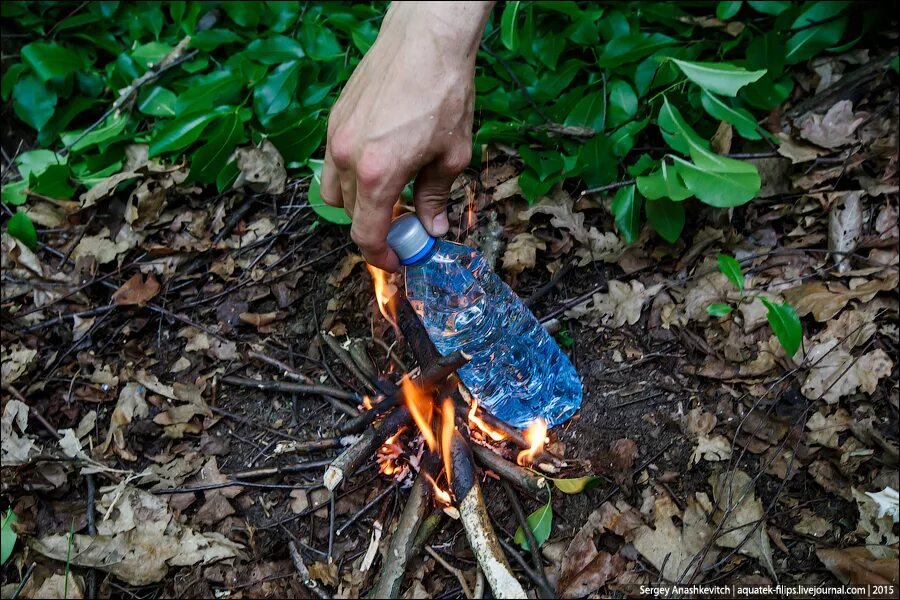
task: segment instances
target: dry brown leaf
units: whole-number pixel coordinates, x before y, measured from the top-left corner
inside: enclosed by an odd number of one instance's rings
[[[850,484],[831,462],[824,460],[817,460],[808,466],[808,472],[819,485],[827,491],[835,494],[847,500],[852,498],[850,491]]]
[[[732,144],[733,134],[732,126],[727,121],[720,121],[716,131],[710,141],[711,148],[715,153],[724,155],[730,153]]]
[[[151,273],[144,279],[141,273],[136,273],[112,294],[112,299],[116,305],[138,305],[142,306],[157,295],[160,290],[160,285],[155,276]]]
[[[78,599],[84,598],[84,583],[83,578],[73,573],[68,572],[66,573],[54,573],[42,581],[39,586],[33,585],[31,581],[22,589],[19,598],[42,599],[55,598]]]
[[[779,132],[778,136],[780,143],[777,149],[778,154],[790,159],[793,165],[814,160],[824,153],[822,150],[813,146],[801,143],[794,140],[787,134],[783,132]]]
[[[900,581],[900,565],[897,550],[879,546],[878,551],[885,556],[879,558],[873,553],[873,549],[863,546],[838,549],[821,548],[816,550],[816,555],[825,567],[844,584],[881,586],[890,585],[897,586]]]
[[[27,348],[20,343],[8,344],[4,343],[0,352],[0,374],[2,374],[2,381],[9,384],[13,383],[26,372],[29,366],[37,355],[37,351]]]
[[[832,529],[831,521],[818,516],[809,509],[805,508],[800,511],[800,521],[794,526],[794,530],[803,534],[821,538],[828,534]]]
[[[171,512],[166,503],[166,499],[138,489],[121,484],[97,501],[98,514],[109,518],[97,518],[97,535],[76,534],[70,537],[68,533],[36,538],[27,538],[28,545],[35,551],[52,559],[77,566],[101,569],[135,586],[142,586],[158,582],[167,574],[169,567],[211,563],[225,559],[242,557],[241,546],[216,533],[201,534],[183,525]]]
[[[900,277],[894,272],[889,274],[883,279],[873,279],[852,289],[841,283],[832,283],[828,285],[821,282],[815,282],[784,290],[781,294],[792,304],[800,317],[812,313],[816,321],[823,322],[829,320],[839,313],[851,300],[856,299],[864,303],[869,301],[880,292],[896,290]]]
[[[520,273],[526,269],[533,268],[536,263],[536,250],[546,250],[546,243],[530,233],[518,233],[509,243],[507,246],[502,259],[502,265],[504,270],[511,273]]]
[[[327,283],[335,287],[340,287],[341,283],[353,272],[356,266],[361,263],[365,263],[365,259],[360,254],[352,253],[343,258],[338,268],[336,273],[332,273],[327,279]]]
[[[246,186],[257,193],[280,194],[284,192],[286,180],[286,173],[282,156],[270,140],[264,139],[259,147],[250,146],[236,149],[233,156],[237,163],[239,174],[233,185],[234,190]]]
[[[841,398],[860,391],[870,394],[874,392],[880,379],[889,375],[893,367],[893,363],[886,353],[879,348],[860,357],[855,357],[841,347],[838,339],[830,339],[813,345],[807,349],[803,363],[811,366],[801,390],[804,396],[812,400],[823,399],[829,404],[834,404]]]
[[[97,450],[104,456],[108,451],[111,443],[115,443],[114,447],[120,455],[127,460],[133,460],[137,458],[127,449],[123,432],[123,428],[132,422],[135,417],[142,418],[149,416],[149,404],[145,401],[146,390],[145,386],[137,382],[129,382],[123,388],[120,394],[115,408],[110,418],[110,423],[106,438]]]
[[[92,258],[102,265],[117,259],[120,255],[137,246],[143,240],[143,235],[136,232],[127,224],[122,226],[116,235],[115,240],[111,239],[109,229],[104,227],[99,234],[82,238],[72,253],[72,258],[76,260],[84,258]]]
[[[811,114],[804,122],[799,136],[821,147],[832,149],[848,145],[857,141],[854,133],[859,125],[863,123],[867,115],[863,113],[854,114],[852,101],[842,100],[830,108],[824,115]]]
[[[637,280],[626,283],[614,280],[608,282],[609,293],[595,293],[592,298],[566,311],[565,315],[569,318],[584,318],[592,325],[600,324],[615,328],[622,327],[625,323],[634,324],[639,320],[644,305],[662,289],[662,284],[657,284],[647,288],[644,284]]]
[[[34,441],[25,432],[28,423],[29,407],[16,399],[12,399],[7,402],[0,420],[0,466],[13,466],[26,463],[35,447]]]
[[[731,456],[731,451],[732,443],[728,439],[721,435],[716,435],[710,436],[703,434],[697,438],[697,446],[689,460],[688,467],[689,469],[702,460],[709,462],[714,462],[728,460]]]
[[[257,328],[258,333],[268,333],[272,331],[270,325],[278,320],[278,312],[260,313],[252,313],[246,312],[240,314],[239,317],[241,321]]]
[[[657,568],[664,580],[679,581],[691,580],[701,566],[699,561],[694,561],[695,557],[707,544],[713,532],[711,525],[707,523],[707,516],[704,507],[711,504],[705,494],[701,493],[688,499],[688,503],[683,515],[669,495],[658,496],[654,503],[654,527],[643,526],[636,530],[633,543],[636,550]],[[706,554],[702,564],[703,568],[713,564],[718,556],[718,551],[712,550]],[[673,517],[682,517],[682,527],[677,527],[673,521]],[[699,581],[702,575],[694,580]]]
[[[719,509],[716,515],[722,533],[717,537],[715,542],[719,547],[736,549],[740,553],[757,559],[775,580],[776,576],[771,547],[767,535],[762,502],[756,496],[751,477],[739,469],[729,473],[717,474],[710,477],[709,483],[713,488]]]
[[[862,191],[852,191],[850,192],[842,192],[843,201],[834,203],[829,214],[828,249],[834,253],[833,258],[839,272],[843,273],[850,269],[850,254],[855,250],[862,234],[863,216],[862,205],[860,201]]]
[[[843,409],[839,409],[833,414],[826,417],[821,410],[812,415],[805,425],[809,432],[806,437],[806,441],[812,445],[817,445],[835,449],[839,448],[838,434],[848,429],[851,425],[853,420],[847,411]]]
[[[892,546],[900,540],[893,532],[894,521],[891,515],[886,513],[875,499],[869,494],[861,492],[854,487],[852,491],[852,496],[856,502],[859,513],[859,519],[856,533],[865,534],[865,544],[872,546]]]
[[[705,435],[709,434],[715,428],[717,421],[715,414],[710,412],[704,412],[701,407],[696,407],[688,412],[684,421],[686,431],[694,436]]]

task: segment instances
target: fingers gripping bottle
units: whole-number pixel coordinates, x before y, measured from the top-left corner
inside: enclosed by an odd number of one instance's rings
[[[459,376],[479,402],[497,417],[516,427],[524,427],[537,418],[543,418],[551,427],[565,421],[579,408],[582,398],[581,381],[571,362],[525,304],[491,268],[481,253],[467,246],[433,238],[413,213],[394,219],[387,239],[405,267],[406,294],[439,352],[444,355],[463,350],[473,359],[458,371]]]

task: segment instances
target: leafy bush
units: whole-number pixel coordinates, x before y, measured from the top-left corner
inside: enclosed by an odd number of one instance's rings
[[[573,180],[600,187],[634,176],[637,185],[621,187],[613,205],[618,229],[628,241],[638,236],[643,214],[663,239],[677,240],[684,224],[683,200],[694,197],[711,206],[730,207],[748,202],[759,190],[759,175],[752,165],[714,153],[707,141],[721,120],[731,124],[740,137],[756,141],[772,137],[757,125],[757,118],[788,99],[794,85],[785,68],[825,51],[843,51],[858,43],[874,18],[870,11],[850,10],[850,2],[724,2],[686,6],[675,3],[501,2],[486,31],[476,79],[476,146],[496,142],[515,145],[525,166],[518,183],[531,203],[558,183]],[[24,180],[3,187],[3,202],[24,204],[27,189],[46,196],[70,199],[78,186],[88,187],[121,169],[126,144],[149,143],[150,156],[191,162],[190,181],[226,189],[238,174],[230,155],[237,145],[268,137],[296,173],[313,173],[324,138],[328,110],[356,64],[375,39],[385,4],[272,2],[3,2],[1,7],[4,31],[21,33],[34,40],[21,48],[18,62],[3,65],[2,94],[20,121],[35,131],[39,149],[19,155],[16,162]],[[118,95],[168,57],[187,35],[191,38],[181,57],[131,97]],[[310,201],[323,218],[346,222],[343,212],[322,205],[313,185]],[[634,151],[639,145],[656,149],[661,140],[669,152]],[[97,124],[112,104],[116,109]]]

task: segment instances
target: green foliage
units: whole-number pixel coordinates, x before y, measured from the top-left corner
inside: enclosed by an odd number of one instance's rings
[[[37,236],[35,228],[30,218],[23,212],[16,212],[7,223],[7,229],[10,235],[19,240],[30,249],[34,250],[37,245]]]
[[[548,501],[547,504],[539,508],[528,516],[526,520],[533,533],[538,546],[542,546],[550,536],[552,527],[552,522],[553,514],[551,502]],[[524,549],[529,551],[530,547],[524,531],[520,526],[514,534],[514,542]]]
[[[17,539],[17,535],[12,526],[17,520],[16,514],[9,508],[3,518],[2,523],[2,527],[0,527],[0,564],[5,564],[10,557],[14,548]]]
[[[595,475],[588,475],[583,477],[573,478],[558,478],[560,479],[549,478],[557,489],[566,494],[576,494],[588,491],[598,486],[603,480],[603,478]]]
[[[707,141],[721,119],[733,125],[738,136],[755,141],[767,135],[756,123],[770,110],[785,101],[794,88],[785,67],[859,42],[867,22],[862,13],[876,8],[851,9],[850,2],[720,2],[716,4],[557,2],[500,2],[487,26],[476,70],[476,144],[502,142],[518,148],[525,167],[519,181],[525,197],[532,203],[560,183],[596,187],[637,176],[637,188],[616,193],[617,226],[627,241],[636,239],[644,218],[663,239],[674,241],[683,227],[685,201],[692,197],[715,207],[734,207],[752,200],[760,186],[755,167],[714,154]],[[322,152],[328,112],[344,83],[375,39],[385,3],[184,2],[94,2],[75,10],[67,3],[4,2],[3,30],[33,41],[21,47],[18,61],[5,61],[1,92],[22,124],[36,131],[38,144],[46,150],[67,148],[67,159],[54,168],[40,168],[3,188],[3,202],[23,204],[26,189],[65,199],[118,168],[126,144],[149,143],[152,155],[168,161],[189,160],[192,181],[224,189],[236,176],[236,165],[228,160],[235,146],[270,138],[296,176],[310,176]],[[84,134],[131,83],[167,57],[187,35],[191,56],[148,84],[103,123]],[[322,204],[313,175],[309,202],[323,219],[349,223],[344,211]],[[548,122],[592,129],[595,134],[587,139],[554,135],[540,127]],[[738,35],[696,24],[714,13],[720,19],[747,25]],[[637,155],[632,147],[659,147],[659,137],[671,151],[669,155]]]
[[[771,328],[788,356],[793,357],[801,346],[803,333],[801,323],[796,311],[790,303],[777,304],[760,294],[759,299],[767,310],[767,318]],[[736,305],[740,306],[745,300],[744,274],[738,261],[734,257],[720,253],[717,256],[718,268],[726,277],[740,292],[740,297]],[[728,304],[716,303],[706,307],[707,313],[714,317],[727,317],[733,313],[734,307]]]

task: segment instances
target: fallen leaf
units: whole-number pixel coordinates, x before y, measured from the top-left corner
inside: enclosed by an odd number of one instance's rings
[[[73,573],[68,572],[66,573],[54,573],[42,581],[40,585],[36,587],[28,585],[21,592],[20,597],[25,598],[39,599],[54,598],[79,599],[84,598],[84,583],[83,578]]]
[[[832,530],[832,526],[829,520],[823,518],[818,516],[809,509],[803,508],[800,513],[800,521],[794,526],[794,530],[800,533],[811,536],[821,538],[828,534]]]
[[[894,516],[898,512],[897,499],[897,492],[889,488],[876,494],[868,493],[863,493],[854,487],[851,491],[859,513],[859,519],[856,532],[866,535],[865,539],[866,545],[877,546],[890,546],[896,544],[900,539],[893,532]],[[893,492],[893,499],[883,493],[889,490]]]
[[[809,431],[806,436],[806,440],[809,444],[822,446],[835,449],[839,448],[838,434],[848,429],[853,421],[847,410],[839,409],[833,414],[826,417],[821,410],[812,415],[806,423],[806,427]]]
[[[546,250],[546,243],[530,233],[518,233],[508,244],[504,253],[502,261],[502,265],[504,270],[511,273],[520,273],[526,269],[533,268],[536,263],[536,250]]]
[[[685,419],[685,423],[686,431],[693,435],[707,435],[715,428],[717,421],[715,414],[708,412],[704,412],[701,407],[696,407],[688,412]]]
[[[663,579],[670,581],[699,581],[703,576],[694,577],[698,569],[714,564],[719,554],[714,549],[707,553],[701,564],[693,559],[708,543],[713,533],[713,528],[707,522],[707,517],[702,504],[709,504],[708,498],[698,500],[698,496],[706,497],[702,493],[688,499],[687,506],[683,514],[668,495],[657,497],[654,503],[654,527],[642,526],[636,530],[633,543],[635,549],[659,571]],[[681,517],[683,523],[680,528],[673,523],[673,517]]]
[[[767,535],[762,502],[756,496],[751,477],[741,470],[735,470],[729,473],[717,474],[712,475],[709,481],[714,491],[714,497],[719,508],[715,516],[722,532],[714,541],[719,547],[736,549],[740,553],[757,559],[775,580],[777,579],[769,539]]]
[[[866,492],[864,493],[877,503],[878,507],[878,519],[888,515],[892,520],[894,524],[900,521],[900,495],[897,490],[890,487],[885,487],[881,492]]]
[[[2,374],[2,381],[9,384],[13,383],[26,372],[29,366],[37,355],[37,351],[27,348],[21,344],[17,343],[8,345],[4,343],[1,351],[0,349],[0,374]]]
[[[252,313],[246,312],[240,314],[239,317],[241,321],[257,328],[258,333],[267,333],[271,332],[270,325],[278,320],[278,312],[260,313]]]
[[[298,514],[304,512],[309,506],[309,499],[306,490],[300,489],[291,490],[290,496],[292,500],[290,504],[291,509],[294,514]]]
[[[823,322],[828,321],[840,312],[851,300],[856,299],[863,303],[868,302],[880,292],[896,290],[900,277],[894,272],[889,274],[883,279],[873,279],[852,289],[841,283],[832,283],[827,285],[822,282],[814,282],[785,290],[781,293],[784,297],[797,311],[798,316],[803,316],[812,313],[816,321]]]
[[[355,270],[356,264],[365,263],[365,259],[360,254],[352,253],[344,257],[340,263],[336,273],[333,272],[327,279],[328,284],[335,287],[340,287],[341,283]]]
[[[861,113],[853,114],[853,103],[847,99],[838,102],[827,111],[825,115],[815,114],[810,114],[803,123],[800,133],[801,137],[821,147],[832,149],[848,145],[856,141],[856,136],[853,135],[859,125],[864,122],[866,115]]]
[[[886,353],[880,348],[856,358],[840,347],[838,339],[830,339],[813,345],[807,349],[803,358],[804,364],[809,365],[809,371],[801,388],[803,395],[812,400],[822,399],[829,404],[834,404],[841,398],[860,391],[870,394],[874,392],[880,379],[890,375],[893,363]]]
[[[282,156],[270,140],[264,139],[258,147],[251,146],[236,149],[233,156],[236,161],[239,172],[238,176],[233,185],[234,190],[246,186],[257,193],[280,194],[284,192],[286,180],[286,173]]]
[[[216,533],[201,534],[182,524],[169,509],[165,498],[129,486],[117,487],[98,500],[97,509],[102,518],[97,519],[98,534],[94,535],[76,534],[70,537],[68,533],[26,539],[28,545],[35,551],[52,559],[77,566],[96,568],[109,573],[134,586],[148,585],[163,580],[170,567],[210,563],[229,558],[242,558],[241,546]]]
[[[114,241],[110,236],[110,230],[104,227],[99,234],[92,236],[84,236],[72,252],[72,258],[76,261],[83,258],[92,258],[102,265],[117,259],[120,255],[137,246],[142,240],[144,236],[134,231],[130,225],[125,224],[119,230]]]
[[[602,325],[615,328],[622,327],[625,323],[634,324],[639,320],[644,305],[662,289],[662,284],[655,284],[648,288],[644,284],[637,280],[626,283],[611,279],[608,284],[609,293],[595,293],[592,298],[566,311],[565,315],[569,318],[585,318],[592,325]]]
[[[808,472],[819,485],[827,491],[835,494],[847,500],[852,498],[849,481],[828,461],[819,459],[813,462],[807,469]]]
[[[850,254],[855,250],[862,234],[863,215],[860,199],[862,192],[858,191],[842,192],[843,202],[834,202],[829,215],[828,248],[832,253],[838,272],[844,273],[850,269]]]
[[[97,450],[103,455],[107,453],[111,443],[115,443],[114,447],[123,458],[127,456],[129,461],[137,458],[127,450],[123,432],[123,428],[132,422],[135,417],[142,418],[149,416],[149,404],[145,401],[146,387],[138,382],[130,382],[125,385],[120,393],[116,406],[110,418],[110,423],[105,440]]]
[[[727,121],[720,121],[716,131],[710,140],[710,144],[712,149],[715,153],[724,155],[730,153],[732,144],[733,132],[732,126]]]
[[[688,469],[703,460],[713,462],[727,460],[731,457],[731,451],[732,443],[728,439],[721,435],[709,436],[702,433],[697,440],[697,445],[688,463]]]
[[[96,319],[95,317],[81,318],[76,313],[73,317],[73,340],[77,341],[83,338],[91,329]]]
[[[794,140],[787,134],[783,132],[779,132],[778,137],[780,141],[777,151],[780,155],[790,159],[793,165],[814,160],[824,153],[822,150],[813,146],[801,143]]]
[[[151,272],[145,280],[141,273],[136,273],[112,294],[112,299],[116,305],[138,305],[143,306],[158,294],[160,290],[160,284]]]
[[[35,448],[35,443],[25,432],[27,426],[29,411],[29,406],[15,399],[10,399],[5,406],[0,421],[0,466],[13,466],[27,463],[30,455]]]
[[[900,563],[897,550],[889,548],[877,548],[888,557],[876,558],[871,549],[864,546],[838,549],[820,548],[816,550],[816,555],[825,567],[839,580],[844,584],[881,586],[890,585],[897,586],[899,581]]]

